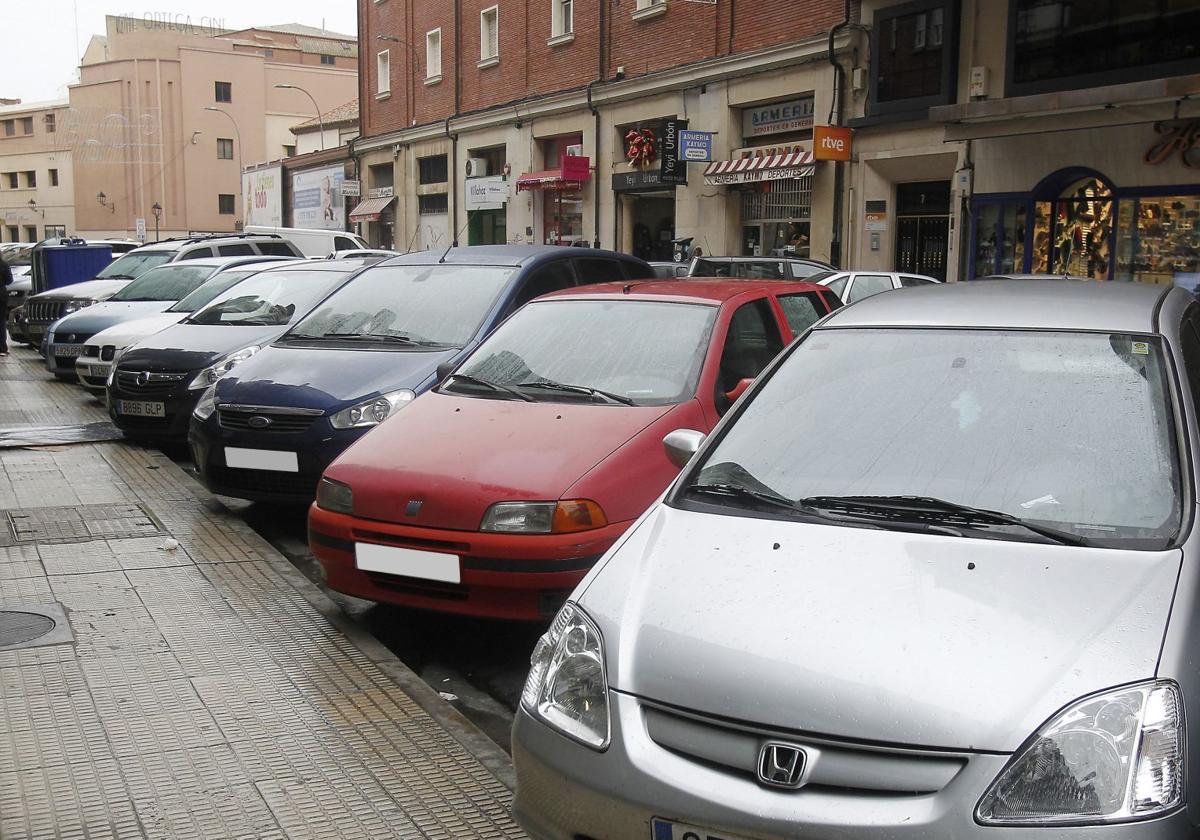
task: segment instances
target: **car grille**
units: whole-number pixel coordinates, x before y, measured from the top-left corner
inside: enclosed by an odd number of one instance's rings
[[[27,300],[24,306],[25,316],[30,323],[50,323],[60,318],[66,301],[57,300],[45,301]]]
[[[222,465],[210,464],[208,468],[208,476],[212,484],[224,490],[235,491],[244,491],[248,493],[291,498],[301,501],[309,501],[315,498],[317,484],[321,476],[304,473],[284,473],[227,467]]]
[[[81,355],[86,358],[97,358],[100,354],[100,348],[95,345],[85,345]]]
[[[646,730],[651,739],[664,748],[688,758],[744,777],[755,778],[759,749],[765,741],[782,741],[802,747],[810,745],[816,758],[808,774],[806,788],[834,789],[864,796],[913,796],[934,793],[945,788],[966,764],[968,755],[887,747],[869,747],[854,743],[759,727],[753,724],[743,725],[641,700]]]
[[[222,408],[218,410],[220,426],[225,429],[241,431],[246,430],[264,433],[299,433],[307,430],[314,422],[315,417],[266,410],[256,411],[239,411]],[[251,421],[254,418],[263,418],[252,425]],[[262,421],[269,421],[266,425],[262,425]]]
[[[177,372],[148,372],[117,369],[116,382],[119,391],[140,397],[166,394],[172,391],[189,374]],[[144,374],[148,374],[148,380],[143,382],[138,379]]]
[[[100,357],[102,361],[112,361],[115,355],[116,349],[114,345],[104,345],[100,351]]]

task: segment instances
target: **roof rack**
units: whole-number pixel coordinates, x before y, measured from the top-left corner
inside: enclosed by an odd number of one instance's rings
[[[282,235],[271,233],[238,233],[212,233],[189,236],[162,238],[155,243],[146,244],[158,244],[166,242],[198,242],[216,239],[234,239],[257,238],[282,239]]]

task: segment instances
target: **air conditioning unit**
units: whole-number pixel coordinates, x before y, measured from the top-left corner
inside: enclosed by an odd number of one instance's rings
[[[481,177],[489,175],[487,159],[479,158],[469,158],[466,162],[466,173],[467,177]]]

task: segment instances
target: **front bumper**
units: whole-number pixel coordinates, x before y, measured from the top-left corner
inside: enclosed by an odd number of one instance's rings
[[[186,387],[195,372],[183,372],[179,380],[168,383],[148,383],[145,387],[124,386],[117,382],[107,388],[107,399],[110,417],[115,425],[130,438],[169,442],[181,442],[187,439],[190,416],[202,393],[199,389],[190,391]],[[164,407],[164,417],[130,416],[117,412],[117,401],[129,401],[162,403]]]
[[[66,341],[59,340],[59,336],[53,332],[46,336],[45,349],[45,363],[48,370],[55,375],[73,377],[76,373],[76,361],[82,356],[84,344],[90,335],[73,335]]]
[[[75,371],[81,383],[90,391],[100,394],[105,393],[108,375],[111,368],[111,361],[104,361],[96,357],[79,356],[75,361]]]
[[[324,568],[327,584],[335,590],[369,600],[434,611],[512,620],[545,620],[551,618],[586,573],[632,523],[620,522],[595,530],[565,534],[535,535],[503,534],[414,527],[331,512],[313,505],[309,514],[309,541],[311,549]],[[459,555],[461,583],[455,584],[360,571],[355,562],[355,542],[421,549]]]
[[[1030,828],[981,826],[972,819],[977,802],[1008,760],[1004,755],[971,755],[960,772],[939,792],[920,795],[869,795],[834,787],[813,786],[792,790],[769,790],[750,778],[713,764],[697,762],[660,746],[649,737],[641,702],[636,697],[610,690],[611,744],[599,753],[566,738],[519,708],[513,725],[512,755],[518,780],[513,813],[529,834],[538,840],[614,840],[628,838],[654,840],[650,825],[653,817],[706,827],[719,837],[731,836],[761,840],[844,840],[883,837],[893,840],[953,839],[958,840],[1182,840],[1197,834],[1184,809],[1159,819],[1108,826]]]

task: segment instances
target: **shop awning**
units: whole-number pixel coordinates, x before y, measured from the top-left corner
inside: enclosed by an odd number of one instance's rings
[[[734,184],[778,180],[808,176],[813,172],[813,156],[811,152],[803,151],[795,151],[784,154],[756,157],[742,157],[730,160],[714,161],[707,166],[704,173],[705,183],[709,185]]]
[[[368,198],[360,202],[352,211],[349,219],[353,222],[377,221],[383,212],[395,198],[395,195],[376,198]]]
[[[583,179],[564,177],[562,169],[554,169],[537,172],[526,173],[519,176],[516,182],[516,191],[533,190],[565,190],[581,188],[583,184]]]

